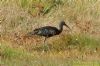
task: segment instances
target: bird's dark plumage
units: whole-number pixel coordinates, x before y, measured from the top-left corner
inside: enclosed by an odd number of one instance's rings
[[[38,35],[48,37],[50,37],[54,35],[58,35],[60,32],[56,27],[46,26],[44,27],[42,27],[34,30],[34,35]]]
[[[47,37],[45,38],[51,37],[55,35],[57,35],[61,33],[63,29],[63,27],[64,25],[68,27],[69,29],[68,25],[66,25],[64,21],[61,21],[60,25],[59,23],[59,29],[55,28],[57,27],[47,26],[39,28],[36,29],[29,33],[29,35],[37,35]]]

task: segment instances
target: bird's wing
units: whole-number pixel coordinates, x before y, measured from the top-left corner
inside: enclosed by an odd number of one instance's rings
[[[46,26],[44,27],[42,27],[34,30],[34,34],[46,36],[50,36],[55,35],[57,31],[58,31],[56,27]]]

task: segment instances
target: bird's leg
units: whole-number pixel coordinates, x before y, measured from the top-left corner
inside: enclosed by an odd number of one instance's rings
[[[43,43],[43,52],[42,50],[43,54],[46,50],[46,43],[45,43],[47,38],[45,36]]]
[[[49,43],[48,45],[46,41],[49,37],[45,37],[45,39],[44,43],[45,49],[46,51],[50,51]]]
[[[46,41],[48,37],[45,37],[44,42],[43,48],[43,52],[48,51],[50,50],[48,45]]]
[[[45,37],[44,40],[44,44],[45,44],[47,37]]]

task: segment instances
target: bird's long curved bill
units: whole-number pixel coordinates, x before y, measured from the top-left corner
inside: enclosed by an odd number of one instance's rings
[[[69,26],[68,25],[64,25],[68,28],[70,29],[68,30],[71,30]]]

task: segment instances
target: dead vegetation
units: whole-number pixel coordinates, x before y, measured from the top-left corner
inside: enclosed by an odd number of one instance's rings
[[[17,55],[16,52],[16,49],[21,50],[22,50],[22,58],[20,59],[24,59],[31,61],[34,60],[32,57],[36,57],[37,58],[34,58],[39,62],[41,62],[40,66],[44,66],[42,64],[45,66],[47,66],[48,65],[44,65],[48,62],[45,61],[48,61],[52,63],[50,64],[55,64],[54,66],[58,66],[61,61],[65,63],[61,63],[68,66],[70,65],[70,61],[66,64],[65,59],[69,59],[73,60],[73,58],[76,59],[84,61],[85,59],[85,61],[90,60],[88,61],[95,60],[99,60],[100,56],[100,48],[99,50],[100,44],[99,42],[100,40],[100,1],[98,0],[51,0],[45,1],[41,0],[29,0],[31,1],[25,0],[0,0],[0,47],[5,47],[3,45],[7,46],[7,47],[3,49],[0,48],[0,56],[2,57],[6,56],[7,57],[2,59],[4,63],[8,62],[9,65],[7,66],[13,66],[9,64],[9,62],[4,60],[9,60],[10,59],[5,59],[12,56],[14,52],[16,55],[14,56],[20,56],[18,55],[19,53],[21,56],[20,50]],[[41,55],[42,50],[48,47],[44,47],[43,40],[45,39],[42,37],[36,36],[34,36],[30,37],[26,34],[36,28],[48,25],[53,26],[57,26],[61,20],[63,20],[69,25],[72,30],[72,32],[71,32],[66,29],[64,29],[63,33],[58,36],[53,37],[48,39],[46,43],[47,43],[49,47],[49,51],[47,48],[46,51],[48,51],[48,52]],[[24,58],[23,57],[23,51],[29,55],[28,57],[26,54]],[[53,59],[53,61],[57,61],[59,62],[58,65],[56,65],[58,63],[54,62],[51,62]],[[45,58],[49,58],[48,59],[43,62],[43,61]],[[32,60],[29,60],[31,54]],[[52,59],[50,58],[47,57],[52,57]],[[20,65],[21,66],[21,64],[17,65],[19,66]],[[26,61],[22,62],[25,63]],[[1,56],[2,53],[3,56]],[[36,55],[36,56],[32,56],[34,55]],[[60,58],[59,59],[59,60],[56,59]],[[19,58],[18,61],[20,61]],[[37,63],[38,65],[40,64],[38,63]],[[14,49],[15,51],[12,50]],[[30,65],[31,66],[31,62]]]

